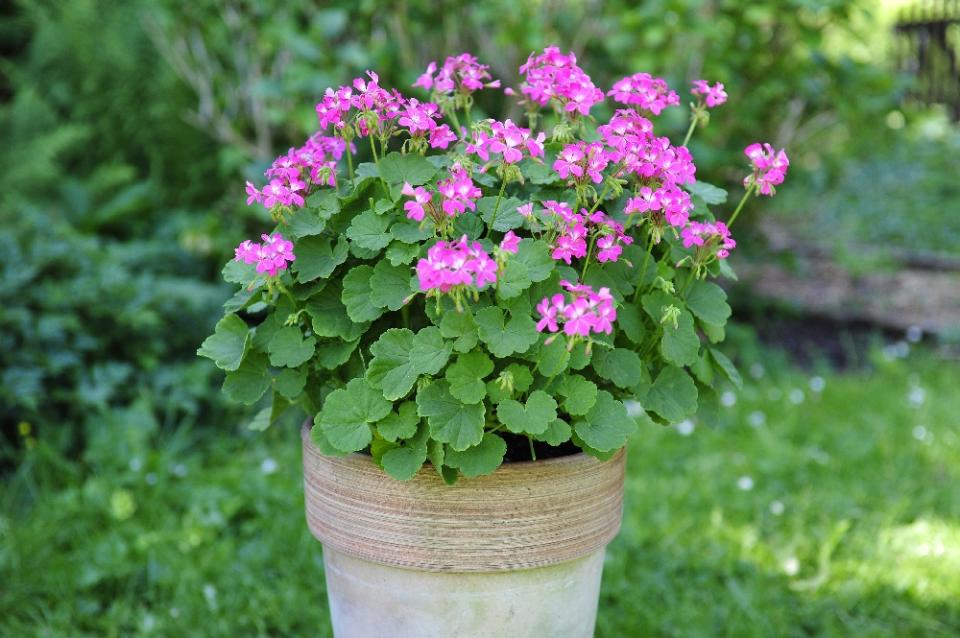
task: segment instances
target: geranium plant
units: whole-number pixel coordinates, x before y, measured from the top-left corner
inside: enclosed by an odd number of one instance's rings
[[[504,461],[583,451],[604,460],[620,449],[637,426],[624,401],[634,400],[651,420],[667,424],[691,416],[719,378],[741,382],[732,362],[716,348],[730,313],[724,291],[708,279],[733,275],[725,260],[736,245],[729,229],[751,195],[772,195],[789,167],[785,153],[765,144],[750,144],[744,196],[732,214],[715,216],[728,199],[724,190],[696,180],[696,167],[686,144],[695,129],[709,122],[708,110],[727,101],[723,85],[693,81],[690,128],[683,146],[657,135],[652,119],[681,100],[665,81],[642,72],[622,79],[606,92],[595,86],[573,56],[551,46],[522,65],[520,86],[503,89],[521,105],[527,125],[475,117],[473,92],[502,89],[487,69],[468,53],[431,65],[414,85],[425,94],[412,98],[382,87],[375,72],[325,94],[316,108],[321,131],[274,162],[262,187],[247,183],[248,204],[266,208],[277,226],[259,242],[244,241],[224,270],[226,280],[243,286],[226,305],[226,315],[198,351],[226,371],[224,390],[230,398],[252,405],[272,394],[272,404],[259,412],[252,425],[263,429],[293,404],[313,417],[312,439],[324,453],[336,455],[365,451],[393,478],[410,479],[427,461],[448,481],[491,473]],[[612,117],[599,124],[591,114],[605,100]]]

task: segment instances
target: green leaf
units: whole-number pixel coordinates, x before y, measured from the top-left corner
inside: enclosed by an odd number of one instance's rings
[[[407,154],[392,152],[379,160],[378,165],[379,175],[390,184],[401,184],[407,182],[414,186],[424,185],[437,173],[437,168],[421,155],[415,153]]]
[[[389,217],[377,215],[374,211],[367,210],[354,217],[345,235],[359,247],[373,251],[379,251],[390,243],[392,235],[387,232],[390,221]]]
[[[636,422],[629,415],[623,403],[615,399],[609,392],[599,391],[595,404],[586,415],[585,420],[579,421],[574,426],[577,435],[589,446],[601,452],[606,452],[618,449],[624,446],[628,437],[636,430]]]
[[[518,395],[524,393],[531,387],[533,380],[533,375],[529,368],[519,363],[512,363],[500,373],[496,379],[490,381],[486,384],[487,392],[490,402],[496,404],[514,395]],[[509,379],[512,385],[512,392],[508,389],[501,387],[501,379]]]
[[[497,307],[489,307],[481,310],[476,314],[476,322],[478,326],[480,339],[485,343],[492,354],[499,358],[504,358],[516,353],[526,352],[539,338],[535,323],[532,318],[527,315],[512,316],[505,325],[503,311]]]
[[[369,328],[369,323],[363,322],[354,322],[347,313],[346,309],[341,301],[342,289],[339,282],[333,282],[309,299],[305,309],[310,318],[314,334],[320,337],[336,337],[348,341],[354,341]]]
[[[343,341],[338,339],[321,342],[317,345],[316,349],[318,365],[324,369],[333,370],[347,362],[352,353],[355,351],[359,343],[359,339],[351,341]]]
[[[449,389],[452,396],[467,404],[479,403],[486,395],[486,386],[483,379],[493,371],[494,365],[490,358],[482,351],[478,350],[458,356],[457,361],[447,368],[445,377],[449,383]]]
[[[684,188],[690,193],[701,198],[706,203],[710,205],[715,205],[724,204],[728,198],[728,191],[703,181],[698,181],[685,185]]]
[[[306,208],[313,209],[318,216],[324,220],[328,220],[340,211],[340,203],[336,191],[331,189],[320,189],[309,196],[306,201]]]
[[[285,326],[278,330],[268,344],[268,351],[271,365],[278,367],[289,367],[294,368],[301,365],[313,356],[315,350],[316,338],[312,336],[305,339],[300,329],[295,326]]]
[[[516,254],[509,257],[500,278],[497,283],[497,292],[502,298],[507,299],[513,298],[531,286],[532,283],[543,281],[550,277],[555,267],[555,262],[550,256],[550,248],[545,242],[528,238],[521,241]]]
[[[304,237],[320,235],[325,230],[326,224],[326,220],[321,218],[318,214],[316,210],[306,207],[297,210],[294,214],[287,218],[287,228],[291,236],[295,239],[300,239]],[[300,260],[300,244],[298,241],[296,256]]]
[[[342,451],[349,452],[359,451],[369,445],[372,439],[372,433],[370,425],[387,416],[391,412],[392,404],[384,399],[380,392],[371,387],[364,378],[355,378],[349,382],[345,388],[335,390],[326,397],[323,407],[315,419],[315,424],[320,427],[328,442],[334,447]]]
[[[524,217],[516,210],[523,202],[513,197],[504,197],[497,210],[496,219],[492,229],[503,232],[521,227],[524,222]],[[489,197],[483,197],[477,201],[477,210],[485,223],[489,226],[493,217],[493,212],[496,207],[498,197],[493,196]]]
[[[452,344],[443,339],[440,329],[434,326],[429,326],[420,330],[415,336],[413,346],[409,357],[415,370],[422,374],[437,374],[446,364],[452,351]]]
[[[343,279],[343,290],[341,294],[341,299],[351,320],[355,322],[362,322],[373,321],[382,315],[384,310],[373,304],[372,297],[371,278],[375,270],[370,265],[361,265],[351,269]]]
[[[439,380],[419,389],[416,399],[420,416],[427,418],[430,426],[431,436],[435,439],[449,444],[452,449],[462,451],[479,443],[483,437],[485,409],[483,403],[475,404],[464,404],[450,394],[448,383],[444,380]]]
[[[410,480],[420,470],[427,458],[427,450],[426,445],[420,446],[405,446],[392,449],[383,454],[381,461],[382,468],[393,478],[402,481]]]
[[[384,332],[377,341],[370,346],[370,351],[374,356],[368,365],[366,374],[371,386],[381,389],[385,398],[392,400],[398,399],[409,393],[418,377],[419,372],[411,361],[411,352],[414,346],[415,333],[407,329],[391,328]]]
[[[623,303],[617,310],[617,324],[623,331],[627,338],[634,343],[639,345],[643,343],[646,332],[640,308],[634,304],[630,303]]]
[[[336,448],[330,444],[320,427],[315,424],[311,429],[310,436],[312,441],[325,456],[340,457],[348,454],[351,452],[345,452]]]
[[[685,301],[688,308],[695,315],[707,323],[721,325],[725,324],[731,314],[731,309],[726,300],[727,296],[722,288],[710,282],[697,280],[691,287]]]
[[[260,399],[270,386],[271,378],[267,368],[266,356],[256,352],[251,352],[246,356],[241,364],[236,370],[227,373],[223,385],[223,391],[230,400],[251,406]]]
[[[370,280],[371,300],[375,306],[393,311],[399,310],[403,305],[404,300],[411,294],[410,285],[412,276],[410,267],[398,266],[392,266],[386,261],[379,261]]]
[[[386,250],[385,255],[391,264],[395,266],[409,264],[420,255],[420,244],[408,244],[398,241],[393,241]]]
[[[570,359],[570,353],[566,347],[566,341],[562,338],[556,338],[548,345],[542,346],[536,356],[536,361],[538,365],[538,369],[543,376],[550,377],[557,376],[566,370]]]
[[[502,464],[507,447],[506,443],[499,435],[491,433],[485,433],[479,443],[462,451],[458,451],[450,448],[445,455],[445,463],[452,467],[459,468],[465,477],[470,478],[491,474]]]
[[[507,399],[499,403],[497,407],[497,418],[509,431],[518,434],[542,434],[557,417],[556,409],[558,404],[549,394],[540,390],[534,390],[529,396],[525,405],[513,399]]]
[[[688,311],[682,311],[678,318],[678,323],[676,328],[668,322],[663,325],[663,333],[660,350],[666,360],[678,366],[691,365],[697,360],[700,344],[699,338],[695,330],[693,318]]]
[[[348,243],[346,239],[341,237],[334,246],[330,238],[316,236],[311,236],[300,240],[296,247],[296,258],[292,267],[293,271],[297,273],[298,279],[302,284],[318,278],[327,278],[334,272],[335,268],[346,260],[348,252]]]
[[[682,309],[683,304],[679,299],[662,291],[657,290],[645,295],[641,298],[641,303],[644,310],[655,324],[659,324],[663,316],[663,308],[672,305]]]
[[[550,256],[550,247],[545,241],[526,238],[522,240],[519,244],[517,253],[510,258],[525,265],[530,279],[534,282],[546,281],[555,269],[556,263]]]
[[[636,352],[622,348],[616,348],[609,350],[599,347],[593,356],[593,366],[597,373],[603,378],[613,382],[617,386],[624,389],[632,387],[640,381],[642,365],[641,359]]]
[[[232,258],[222,269],[222,274],[223,278],[226,282],[247,285],[256,279],[259,275],[256,271],[256,264],[247,264]]]
[[[662,369],[651,386],[644,400],[644,407],[656,413],[669,422],[674,423],[680,421],[696,412],[698,393],[693,379],[682,369],[674,366],[669,366]]]
[[[454,340],[453,347],[457,352],[467,352],[473,349],[478,341],[478,329],[472,314],[468,311],[457,312],[453,311],[447,311],[442,316],[439,326],[443,337]]]
[[[533,437],[536,440],[545,442],[552,446],[558,446],[571,439],[572,430],[569,424],[562,419],[555,419],[548,427],[546,431]]]
[[[410,400],[399,405],[399,407],[377,423],[377,430],[381,437],[391,442],[412,437],[417,431],[417,427],[421,420],[417,412],[417,405]]]
[[[423,227],[414,222],[397,222],[391,227],[390,231],[393,237],[400,242],[407,244],[418,244],[434,235],[434,233],[431,226]]]
[[[291,400],[295,398],[302,392],[306,382],[307,374],[306,368],[290,369],[292,368],[284,368],[273,378],[274,390],[284,397]]]
[[[206,338],[197,351],[198,355],[212,359],[218,368],[228,371],[233,371],[238,369],[250,345],[250,332],[246,323],[235,314],[229,314],[222,318],[216,325],[214,334]]]
[[[574,374],[563,378],[557,390],[558,394],[564,398],[560,407],[569,414],[575,416],[586,415],[596,402],[598,391],[596,384],[582,376]]]
[[[496,289],[497,293],[501,298],[506,299],[514,298],[530,287],[533,283],[528,274],[527,266],[523,263],[511,257],[506,262],[496,282]]]
[[[741,376],[735,365],[727,356],[717,349],[710,348],[709,351],[712,358],[716,362],[717,366],[724,375],[730,381],[740,390],[743,386],[743,381]]]
[[[472,241],[478,240],[482,236],[486,229],[486,227],[480,217],[472,214],[463,214],[455,217],[453,226],[454,236],[459,237],[466,235]]]

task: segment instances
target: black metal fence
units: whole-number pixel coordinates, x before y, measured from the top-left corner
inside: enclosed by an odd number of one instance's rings
[[[915,80],[910,91],[911,98],[927,104],[942,104],[947,107],[954,120],[960,121],[960,0],[927,0],[915,4],[901,11],[894,29],[896,38],[898,69],[912,76]]]

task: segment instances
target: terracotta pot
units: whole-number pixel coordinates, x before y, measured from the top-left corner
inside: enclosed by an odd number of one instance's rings
[[[411,481],[398,482],[387,475],[367,456],[357,454],[336,458],[323,456],[310,439],[307,426],[302,430],[307,526],[323,544],[326,581],[335,638],[588,638],[593,636],[605,548],[620,529],[625,459],[623,451],[605,463],[583,454],[540,461],[505,464],[491,475],[446,486],[430,466],[423,468]]]

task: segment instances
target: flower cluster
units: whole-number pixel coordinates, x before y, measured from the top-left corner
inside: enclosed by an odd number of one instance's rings
[[[631,245],[634,240],[632,236],[626,234],[623,224],[611,219],[601,211],[595,211],[589,218],[594,226],[597,237],[596,245],[597,249],[597,261],[601,263],[619,261],[624,245]]]
[[[503,122],[488,119],[489,127],[489,136],[482,128],[475,132],[473,142],[466,145],[466,153],[476,155],[486,162],[490,160],[490,153],[500,154],[504,164],[515,164],[524,158],[524,150],[529,157],[543,157],[545,136],[543,132],[534,137],[529,129],[520,127],[508,119]]]
[[[640,187],[635,197],[628,198],[624,211],[627,215],[640,214],[647,214],[658,226],[661,220],[676,228],[681,228],[686,224],[693,209],[693,205],[689,194],[674,185],[667,185],[655,189],[647,186]]]
[[[694,246],[710,251],[716,250],[716,258],[725,259],[729,256],[729,251],[736,247],[736,241],[732,238],[729,230],[724,222],[700,222],[692,221],[680,232],[685,249]]]
[[[452,143],[457,141],[457,137],[447,124],[437,124],[443,118],[438,105],[429,102],[422,103],[412,98],[403,104],[400,115],[397,119],[397,123],[402,127],[406,128],[414,143],[414,147],[417,147],[416,141],[424,141],[429,143],[430,148],[438,148],[445,149]]]
[[[748,188],[756,186],[760,194],[771,196],[776,193],[774,187],[784,182],[789,165],[789,160],[784,149],[777,151],[768,143],[755,143],[746,147],[744,152],[751,161],[753,172],[744,179],[744,186]]]
[[[304,145],[298,148],[291,148],[288,153],[277,158],[264,175],[271,179],[261,192],[250,182],[246,182],[247,206],[258,202],[268,209],[278,206],[303,206],[305,195],[310,184],[321,186],[336,186],[336,164],[346,150],[346,144],[342,138],[324,136],[317,132],[308,139]]]
[[[595,292],[591,286],[580,284],[574,284],[563,279],[560,283],[568,292],[571,299],[559,292],[551,297],[543,298],[536,308],[541,317],[536,325],[537,331],[557,333],[562,329],[565,335],[572,337],[587,337],[592,333],[612,334],[612,323],[616,320],[617,314],[615,302],[608,288],[604,287]]]
[[[662,78],[654,77],[647,73],[637,73],[630,76],[625,77],[615,83],[607,95],[613,97],[614,101],[641,109],[657,116],[667,107],[679,104],[679,97]]]
[[[395,120],[406,103],[406,99],[396,90],[388,91],[379,86],[379,76],[371,71],[367,71],[368,79],[356,78],[351,86],[342,86],[337,89],[328,88],[316,108],[321,130],[327,130],[331,125],[337,133],[342,133],[355,119],[355,132],[361,137],[373,134],[383,137],[388,132],[385,128],[385,123]]]
[[[500,80],[493,80],[488,71],[489,65],[480,64],[476,57],[468,53],[464,53],[457,56],[448,57],[438,72],[436,61],[431,61],[426,70],[418,79],[413,86],[419,87],[449,96],[455,93],[469,94],[485,87],[490,88],[496,88],[500,86]]]
[[[609,165],[609,159],[602,143],[598,142],[587,143],[582,141],[566,145],[559,154],[553,165],[553,169],[564,179],[570,179],[579,184],[585,183],[586,178],[598,185],[603,181],[602,171]]]
[[[557,46],[549,46],[539,55],[531,54],[526,62],[518,69],[525,79],[521,86],[521,92],[534,103],[544,106],[554,100],[563,111],[587,116],[592,106],[604,100],[603,91],[597,88],[587,74],[577,65],[575,54],[564,55]]]
[[[418,260],[416,268],[420,289],[428,293],[435,291],[439,293],[446,293],[457,287],[464,286],[474,286],[479,289],[497,280],[497,264],[485,251],[479,242],[470,243],[466,235],[456,242],[439,241],[427,251],[427,258]]]
[[[287,263],[295,260],[293,249],[293,243],[284,239],[280,233],[275,233],[271,235],[261,234],[262,244],[255,243],[249,240],[242,242],[235,250],[235,260],[250,264],[256,264],[256,272],[264,273],[272,277],[287,268]]]
[[[696,80],[692,82],[691,94],[703,99],[708,108],[713,108],[726,102],[728,97],[723,84],[718,82],[711,86],[706,80]]]
[[[552,200],[542,202],[546,212],[553,216],[552,226],[558,231],[552,247],[551,257],[556,260],[562,260],[569,265],[572,259],[586,257],[588,230],[583,216],[574,212],[567,203]]]
[[[467,209],[476,210],[476,200],[483,196],[480,188],[475,185],[469,173],[457,163],[450,168],[450,177],[437,183],[438,191],[443,199],[441,206],[444,213],[449,216],[455,216],[462,213]]]
[[[622,253],[622,246],[633,244],[633,238],[625,233],[625,227],[601,211],[590,212],[586,209],[581,209],[580,213],[575,213],[567,203],[550,200],[542,203],[551,220],[550,225],[555,229],[556,233],[551,252],[551,257],[556,260],[561,260],[570,265],[573,258],[582,258],[588,255],[588,239],[593,235],[596,241],[598,262],[617,261]]]

